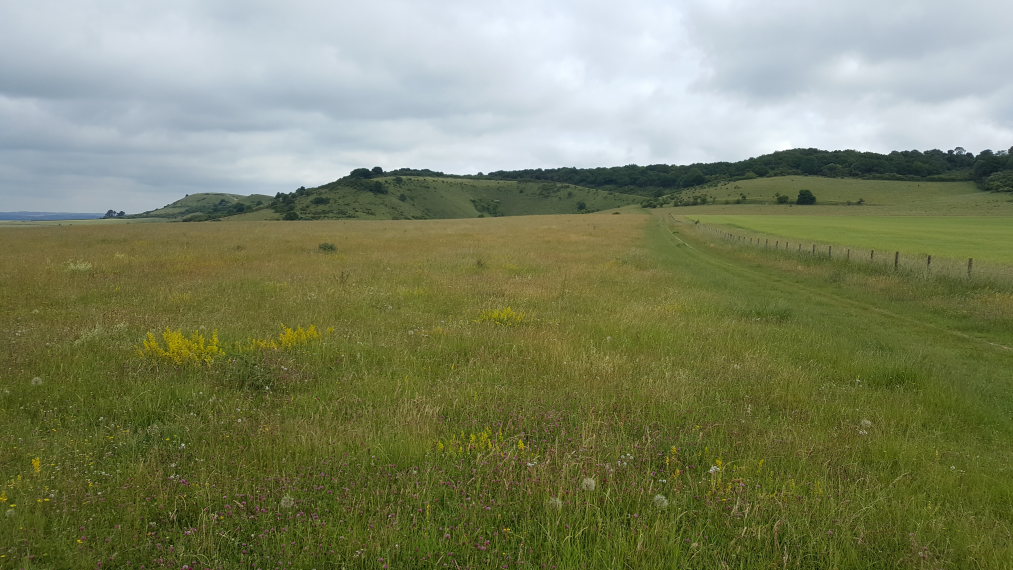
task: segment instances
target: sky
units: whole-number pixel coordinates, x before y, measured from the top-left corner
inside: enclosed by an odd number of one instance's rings
[[[0,211],[143,212],[198,192],[274,194],[331,182],[357,167],[424,168],[459,174],[530,168],[583,167],[735,161],[790,148],[852,149],[877,152],[962,148],[975,152],[1013,147],[1013,3],[1007,0],[771,1],[719,0],[286,0],[0,0]]]

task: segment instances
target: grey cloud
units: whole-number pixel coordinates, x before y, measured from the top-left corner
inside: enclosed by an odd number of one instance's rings
[[[1007,3],[989,2],[952,3],[935,0],[909,0],[886,5],[867,2],[805,2],[794,0],[760,6],[744,2],[693,3],[690,9],[692,35],[705,52],[712,73],[702,85],[717,90],[729,89],[746,97],[782,99],[817,91],[828,97],[850,97],[856,92],[879,91],[901,97],[917,99],[942,99],[997,88],[1007,81],[995,72],[1010,44],[1003,29],[1013,15],[1013,9]]]
[[[791,146],[891,150],[905,146],[1008,146],[1011,134],[1010,79],[1001,72],[1010,44],[1003,26],[1011,10],[999,2],[946,5],[936,0],[885,4],[776,2],[760,6],[735,0],[636,1],[624,4],[600,1],[353,1],[181,0],[173,3],[37,0],[0,6],[0,209],[31,209],[47,196],[80,209],[148,209],[198,191],[274,192],[331,181],[358,166],[417,167],[456,172],[536,167],[735,160]]]

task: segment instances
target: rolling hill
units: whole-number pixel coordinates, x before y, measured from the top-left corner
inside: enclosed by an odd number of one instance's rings
[[[480,180],[453,177],[382,176],[368,179],[347,177],[316,188],[303,188],[288,194],[280,193],[273,198],[263,195],[241,196],[230,194],[193,194],[157,210],[139,214],[135,217],[159,217],[184,221],[202,221],[212,219],[242,220],[304,219],[446,219],[591,212],[639,204],[644,197],[553,182]]]
[[[255,194],[247,196],[224,193],[194,193],[161,208],[130,216],[132,218],[163,218],[184,221],[203,221],[225,217],[264,207],[271,202],[272,198],[266,195]]]

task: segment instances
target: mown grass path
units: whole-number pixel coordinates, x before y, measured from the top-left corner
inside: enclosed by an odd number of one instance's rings
[[[883,303],[884,299],[868,296],[863,301],[847,295],[848,289],[831,290],[823,284],[817,288],[797,277],[793,279],[786,278],[784,271],[766,271],[761,264],[746,265],[725,260],[716,248],[709,254],[687,242],[681,235],[678,226],[687,226],[686,222],[679,222],[674,216],[670,216],[667,228],[674,246],[686,248],[697,255],[698,261],[719,268],[735,279],[749,280],[752,284],[778,290],[781,295],[794,298],[796,303],[822,303],[834,308],[853,313],[858,312],[882,318],[878,325],[896,327],[898,323],[907,329],[924,329],[944,334],[982,346],[1013,352],[1013,348],[997,340],[951,328],[939,323],[939,319],[928,318],[922,310],[906,314],[897,311],[898,303]]]

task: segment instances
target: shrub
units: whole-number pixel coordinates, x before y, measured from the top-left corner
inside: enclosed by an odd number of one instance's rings
[[[798,196],[796,200],[796,204],[801,205],[811,205],[816,203],[816,199],[812,192],[806,189],[799,190]]]
[[[337,248],[336,248],[335,244],[328,242],[323,242],[318,245],[318,249],[323,252],[335,252]]]

